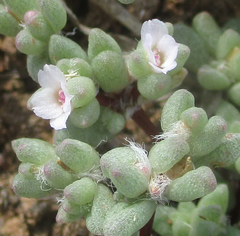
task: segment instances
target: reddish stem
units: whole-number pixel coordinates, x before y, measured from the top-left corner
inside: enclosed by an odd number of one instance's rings
[[[152,228],[155,212],[153,215],[146,225],[140,230],[140,235],[138,236],[151,236],[152,232]]]
[[[101,93],[98,93],[96,97],[100,105],[107,107],[117,112],[120,112],[116,105],[117,104],[117,100],[113,98],[108,97]]]
[[[96,97],[100,104],[101,105],[109,108],[119,113],[124,113],[123,108],[121,108],[120,101],[124,103],[131,101],[134,103],[137,103],[138,98],[140,94],[137,88],[137,84],[135,82],[132,86],[131,90],[126,91],[124,90],[119,94],[111,94],[112,97],[110,97],[101,92]],[[132,118],[137,125],[142,128],[147,135],[151,138],[156,135],[158,135],[160,131],[151,121],[149,117],[142,108],[141,109],[136,111],[133,115]]]
[[[152,123],[148,116],[142,108],[141,109],[137,111],[133,114],[132,118],[137,125],[142,128],[147,135],[151,138],[156,135],[159,135],[160,130]]]

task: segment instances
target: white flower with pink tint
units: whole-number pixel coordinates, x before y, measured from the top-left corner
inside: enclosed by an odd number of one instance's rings
[[[34,93],[28,102],[28,107],[33,110],[36,115],[44,119],[50,119],[50,126],[56,130],[66,128],[66,122],[72,110],[71,99],[74,97],[68,93],[67,87],[66,78],[62,71],[57,67],[53,65],[44,65],[43,70],[38,71],[38,81],[41,87],[41,88]]]
[[[168,30],[165,24],[161,21],[154,19],[155,20],[150,20],[143,23],[141,31],[141,39],[143,47],[147,54],[149,64],[151,65],[153,72],[158,73],[162,73],[167,74],[167,72],[173,69],[177,66],[176,58],[178,53],[178,45],[172,36],[168,35]]]

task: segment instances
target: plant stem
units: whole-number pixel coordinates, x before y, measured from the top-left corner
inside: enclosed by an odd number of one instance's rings
[[[148,116],[142,108],[141,109],[137,111],[133,114],[132,118],[137,125],[142,128],[147,135],[152,139],[154,135],[159,135],[160,130],[152,123]]]
[[[143,129],[143,130],[152,140],[153,136],[158,135],[160,131],[151,121],[149,117],[142,108],[141,108],[134,112],[134,113],[131,117],[136,124]],[[124,92],[120,94],[116,95],[116,97],[108,97],[104,94],[100,92],[96,97],[100,105],[107,107],[119,113],[123,113],[125,112],[121,106],[120,102],[122,97],[124,97]],[[135,86],[131,91],[132,96],[132,100],[136,102],[139,95],[138,91],[135,90]]]
[[[141,35],[140,34],[141,26],[141,22],[134,16],[130,13],[119,3],[115,0],[91,0],[92,2],[100,7],[107,13],[120,22],[126,27],[130,30],[137,36]]]
[[[140,231],[140,232],[139,236],[151,236],[152,232],[152,227],[155,214],[156,213],[154,213],[150,220],[148,222]]]

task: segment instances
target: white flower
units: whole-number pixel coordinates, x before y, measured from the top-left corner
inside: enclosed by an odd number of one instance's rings
[[[28,105],[34,112],[38,116],[44,119],[50,119],[50,126],[56,130],[66,128],[66,123],[67,119],[70,114],[72,109],[71,104],[71,99],[74,97],[68,93],[66,83],[66,78],[62,71],[57,67],[53,65],[44,65],[43,70],[38,71],[38,81],[41,87],[40,89],[35,92],[29,100]]]
[[[168,30],[165,24],[161,21],[154,19],[155,20],[150,20],[143,23],[141,31],[141,38],[143,47],[147,53],[148,60],[152,68],[155,73],[163,73],[165,74],[169,71],[175,68],[177,64],[175,60],[177,56],[178,52],[178,45],[172,36],[168,35]]]

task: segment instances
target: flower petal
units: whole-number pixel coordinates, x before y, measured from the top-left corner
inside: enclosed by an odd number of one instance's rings
[[[157,46],[157,49],[160,53],[164,57],[162,61],[161,68],[168,67],[174,62],[177,56],[178,52],[178,42],[177,44],[173,37],[169,35],[165,35],[159,42]]]
[[[61,83],[61,89],[63,90],[65,97],[65,103],[64,103],[62,108],[63,110],[63,112],[71,112],[72,108],[71,103],[71,101],[74,96],[75,95],[70,95],[65,84]]]
[[[148,63],[151,65],[151,66],[154,73],[162,73],[166,74],[167,72],[163,69],[159,67],[158,67],[151,62]]]
[[[165,74],[167,74],[167,72],[172,70],[173,69],[177,66],[177,62],[175,61],[173,61],[170,65],[163,68],[162,67],[162,72]]]
[[[165,35],[168,34],[168,30],[165,24],[161,21],[157,19],[152,19],[154,20],[145,21],[142,26],[141,33],[141,37],[143,45],[147,44],[147,39],[148,41],[147,34],[150,34],[152,37],[152,46],[157,45],[158,41]]]
[[[49,87],[57,89],[61,88],[60,87],[60,83],[66,83],[66,79],[65,76],[61,70],[57,67],[53,65],[46,65],[48,64],[44,65],[43,70],[40,70],[38,73],[38,81],[40,85],[40,86],[44,88]]]
[[[147,34],[146,37],[146,44],[144,45],[143,46],[146,52],[147,52],[148,60],[153,63],[155,63],[155,59],[154,54],[152,50],[152,36],[149,34]]]
[[[54,119],[51,119],[50,122],[50,126],[56,130],[61,130],[59,129],[67,128],[66,126],[66,122],[70,113],[64,113],[58,117]]]
[[[54,90],[50,88],[43,88],[45,89],[40,89],[36,91],[30,99],[30,104],[31,108],[37,116],[38,116],[44,119],[50,119],[55,118],[61,115],[63,112],[61,103],[58,100],[58,96],[57,91]]]

